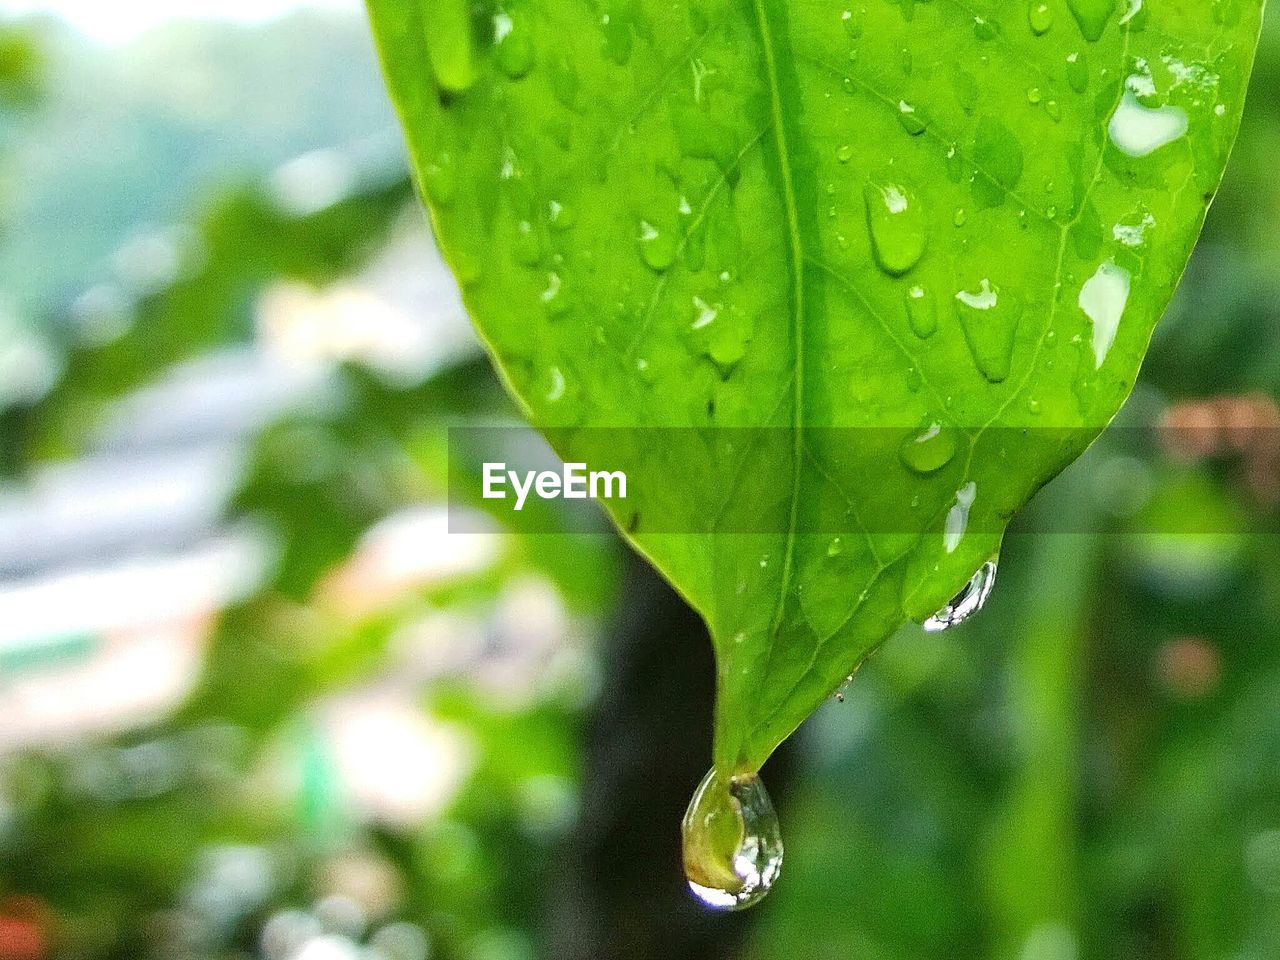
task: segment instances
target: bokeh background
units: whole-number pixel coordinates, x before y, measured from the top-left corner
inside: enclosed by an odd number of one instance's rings
[[[25,0],[0,2],[0,960],[187,958],[191,960],[712,960],[1273,960],[1280,955],[1280,200],[1280,26],[1265,35],[1240,144],[1198,251],[1122,423],[1027,509],[1008,540],[994,597],[978,619],[941,636],[907,628],[765,768],[788,843],[784,875],[772,897],[750,914],[713,918],[691,904],[679,873],[678,817],[708,762],[712,661],[698,621],[603,527],[535,537],[448,532],[445,425],[515,418],[482,358],[414,197],[361,12],[354,0]],[[1205,518],[1205,534],[1169,534],[1187,516]]]

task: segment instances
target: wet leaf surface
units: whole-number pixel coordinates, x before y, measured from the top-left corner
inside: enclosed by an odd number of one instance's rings
[[[1261,0],[898,1],[532,0],[458,8],[452,0],[369,0],[375,33],[439,238],[477,325],[513,392],[563,456],[628,472],[628,500],[609,505],[622,529],[709,621],[717,645],[720,696],[715,753],[722,770],[751,771],[896,628],[936,613],[996,554],[1006,519],[1091,442],[1128,396],[1152,331],[1184,268],[1236,133],[1261,16]]]

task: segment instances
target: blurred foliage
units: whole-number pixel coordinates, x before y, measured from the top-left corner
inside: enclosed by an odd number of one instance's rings
[[[1278,430],[1258,429],[1243,448],[1224,435],[1196,456],[1175,456],[1151,424],[1175,409],[1202,418],[1206,398],[1280,398],[1280,183],[1272,173],[1280,139],[1280,28],[1267,29],[1240,147],[1178,301],[1159,330],[1142,386],[1114,431],[1032,504],[1008,538],[993,599],[975,622],[941,636],[904,629],[804,731],[805,771],[798,789],[779,803],[788,855],[782,881],[760,910],[745,956],[759,960],[942,960],[1269,960],[1280,955],[1280,571],[1277,506],[1245,469]],[[142,729],[0,759],[0,958],[289,958],[301,942],[356,943],[369,960],[434,956],[448,960],[523,960],[538,954],[560,841],[573,824],[583,724],[597,666],[584,646],[613,602],[617,545],[609,536],[499,536],[487,562],[363,608],[345,604],[333,584],[386,518],[442,500],[449,468],[448,424],[515,415],[478,353],[405,384],[353,363],[330,371],[322,396],[257,434],[227,522],[253,524],[274,546],[274,560],[258,589],[218,617],[197,684],[179,711]],[[254,339],[253,306],[262,289],[285,277],[324,287],[376,257],[413,198],[405,176],[376,165],[333,202],[308,212],[283,204],[264,167],[264,174],[229,177],[209,203],[184,195],[183,227],[163,237],[134,284],[107,270],[40,304],[39,326],[59,360],[54,384],[0,416],[0,449],[12,475],[77,455],[111,403],[181,362]],[[326,712],[335,702],[401,684],[434,727],[465,745],[455,787],[432,814],[414,822],[381,821],[362,812],[334,757]],[[568,665],[524,658],[509,634],[535,628],[512,614],[512,598],[554,591],[565,605]],[[422,628],[452,639],[429,670],[405,657],[405,635]],[[297,64],[296,85],[318,76],[316,36],[300,34],[282,62]],[[47,58],[31,47],[6,54],[0,41],[0,70],[34,78]],[[1169,518],[1206,517],[1215,534],[1171,535]],[[266,139],[272,128],[270,105],[256,104]],[[116,190],[105,172],[92,189]]]

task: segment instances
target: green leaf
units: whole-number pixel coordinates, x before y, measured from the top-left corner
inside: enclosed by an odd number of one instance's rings
[[[710,622],[720,663],[716,759],[723,770],[751,771],[898,626],[940,608],[997,549],[1007,518],[1089,444],[1129,395],[1152,330],[1184,268],[1236,133],[1261,17],[1262,0],[912,0],[817,3],[810,0],[479,0],[464,25],[446,0],[369,0],[385,69],[441,243],[477,324],[511,388],[560,453],[628,472],[628,500],[609,505],[623,530]]]

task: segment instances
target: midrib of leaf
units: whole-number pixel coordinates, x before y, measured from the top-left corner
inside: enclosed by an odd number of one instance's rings
[[[777,638],[783,619],[792,575],[802,476],[805,385],[804,357],[804,254],[782,106],[773,35],[764,0],[752,0],[756,23],[761,40],[765,78],[769,96],[774,142],[785,211],[792,279],[792,308],[790,312],[794,358],[792,385],[793,406],[792,417],[792,485],[784,558],[775,611],[770,630],[771,643]]]

